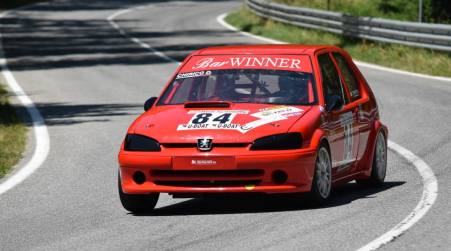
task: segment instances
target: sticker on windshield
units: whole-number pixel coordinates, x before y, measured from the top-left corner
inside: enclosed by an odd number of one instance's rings
[[[245,67],[264,67],[296,69],[301,69],[301,60],[295,58],[279,57],[266,57],[248,56],[243,57],[231,57],[227,59],[217,60],[212,57],[204,58],[198,61],[192,68],[193,69],[216,68],[220,68],[225,66],[229,66],[238,68]]]
[[[288,106],[277,106],[269,108],[263,109],[256,113],[250,114],[250,116],[257,118],[257,120],[244,124],[233,123],[233,119],[240,114],[248,114],[249,111],[245,110],[192,110],[187,113],[193,115],[190,120],[185,124],[182,124],[177,127],[177,130],[187,130],[210,129],[215,129],[236,130],[242,133],[245,133],[257,127],[274,122],[287,119],[292,116],[297,116],[302,114],[303,110],[299,108]]]
[[[279,55],[202,55],[192,56],[183,66],[180,70],[180,72],[186,72],[230,69],[261,69],[280,70],[312,72],[312,68],[310,58],[308,55],[291,55],[281,54]]]
[[[211,75],[211,71],[199,71],[195,72],[190,72],[177,74],[176,79],[180,79],[189,78],[198,77],[209,76]]]

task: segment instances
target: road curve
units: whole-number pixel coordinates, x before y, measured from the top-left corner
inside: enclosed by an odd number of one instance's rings
[[[3,46],[11,71],[41,112],[48,127],[52,147],[46,160],[36,172],[21,184],[0,196],[0,242],[3,250],[105,249],[216,249],[312,249],[317,250],[358,249],[390,229],[410,213],[421,197],[423,184],[416,170],[402,158],[395,154],[390,153],[387,183],[382,189],[362,189],[351,183],[338,189],[330,206],[326,208],[294,207],[285,198],[173,199],[166,195],[161,197],[154,215],[135,216],[127,213],[121,208],[116,191],[117,151],[128,125],[142,110],[142,103],[147,97],[158,94],[176,66],[156,53],[160,52],[178,61],[192,50],[212,45],[254,43],[259,42],[227,30],[216,22],[217,15],[240,6],[238,1],[152,1],[136,0],[88,1],[62,0],[12,12],[2,19]],[[451,243],[450,180],[451,174],[448,156],[451,149],[450,83],[366,68],[361,68],[378,98],[383,120],[389,125],[392,140],[409,149],[428,163],[437,175],[440,191],[436,203],[425,217],[405,234],[387,245],[382,249],[446,249]],[[120,10],[144,5],[115,18],[116,22],[124,32],[151,46],[155,51],[143,48],[118,32],[106,19]]]

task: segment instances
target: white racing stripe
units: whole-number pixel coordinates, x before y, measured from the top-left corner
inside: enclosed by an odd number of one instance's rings
[[[50,147],[50,141],[48,131],[43,118],[33,102],[25,93],[7,66],[7,62],[2,45],[2,35],[0,32],[0,68],[3,75],[14,96],[16,96],[22,105],[27,111],[31,118],[36,143],[33,155],[31,159],[27,163],[11,176],[5,180],[0,185],[0,195],[6,192],[22,182],[40,167],[44,162],[48,155]],[[0,20],[8,14],[8,12],[4,12],[0,14]]]
[[[438,182],[430,166],[409,150],[389,140],[388,143],[388,148],[400,155],[415,167],[422,178],[423,184],[423,191],[421,199],[411,213],[403,220],[387,232],[359,249],[357,251],[366,251],[375,250],[399,237],[424,216],[432,206],[436,200],[438,193]],[[401,74],[444,81],[451,81],[451,79],[408,72],[370,64],[361,62],[355,62],[360,66]],[[246,36],[266,42],[278,44],[286,44],[286,42],[276,40],[263,37],[246,32],[240,31],[223,20],[226,17],[227,13],[218,16],[216,21],[228,29],[238,32]]]

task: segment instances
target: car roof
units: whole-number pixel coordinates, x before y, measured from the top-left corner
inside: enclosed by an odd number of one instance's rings
[[[211,47],[198,50],[192,53],[192,55],[203,55],[238,54],[264,54],[268,55],[273,54],[306,54],[312,56],[318,51],[324,49],[331,49],[340,50],[338,47],[330,45],[312,45],[290,44],[261,44],[257,45],[243,45],[225,46]]]

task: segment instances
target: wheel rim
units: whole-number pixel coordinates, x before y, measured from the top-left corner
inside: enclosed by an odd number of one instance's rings
[[[386,173],[387,157],[387,153],[386,148],[385,139],[382,133],[379,133],[378,138],[377,136],[376,154],[375,159],[376,157],[375,165],[376,163],[377,172],[378,176],[381,180],[385,178]]]
[[[317,186],[319,193],[321,197],[326,198],[329,196],[331,188],[331,169],[330,158],[328,153],[326,149],[322,148],[321,148],[318,154],[318,156],[316,164],[316,170]]]

